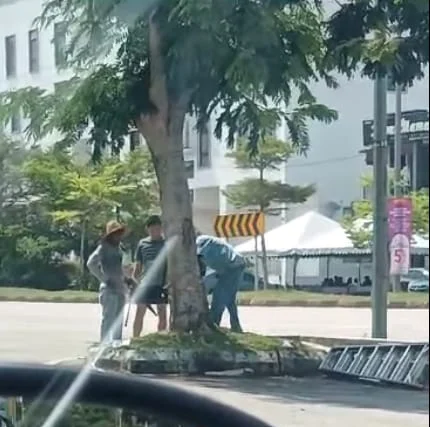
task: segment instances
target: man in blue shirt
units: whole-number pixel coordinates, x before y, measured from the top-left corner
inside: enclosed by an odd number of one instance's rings
[[[232,246],[218,238],[201,234],[196,237],[197,254],[207,267],[215,271],[218,279],[212,294],[212,302],[210,310],[210,314],[213,322],[219,327],[225,307],[229,311],[231,328],[234,332],[242,332],[238,314],[236,297],[246,264],[244,258],[234,250]]]

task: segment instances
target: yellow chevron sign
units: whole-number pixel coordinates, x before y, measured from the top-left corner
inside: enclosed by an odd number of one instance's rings
[[[258,213],[235,214],[225,215],[218,215],[215,220],[214,226],[215,232],[218,237],[232,238],[233,237],[245,237],[256,236],[264,234],[265,226],[265,218],[263,213],[258,212]]]

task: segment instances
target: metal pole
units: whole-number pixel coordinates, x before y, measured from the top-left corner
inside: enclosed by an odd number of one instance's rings
[[[402,88],[400,84],[396,84],[395,91],[395,130],[394,153],[394,197],[402,197],[401,174],[401,166],[402,144],[401,137],[402,93]],[[400,275],[394,275],[393,278],[393,292],[401,292]]]
[[[281,286],[286,287],[287,281],[287,258],[283,257],[280,261],[281,261]],[[288,180],[288,163],[286,159],[281,168],[282,172],[281,173],[281,183],[286,184]],[[283,225],[287,223],[287,206],[284,202],[282,205],[281,217]],[[285,143],[287,143],[289,137],[289,133],[288,128],[286,122],[284,124],[285,128],[284,129],[284,133]]]
[[[387,79],[379,74],[376,78],[374,84],[374,136],[373,159],[374,189],[373,218],[374,229],[373,238],[373,263],[372,298],[372,338],[387,338],[387,301],[388,257],[387,200],[387,146],[386,142],[387,110]]]
[[[254,272],[254,290],[257,291],[258,291],[259,287],[259,275],[258,256],[258,236],[255,236],[254,239],[254,251],[255,255]]]

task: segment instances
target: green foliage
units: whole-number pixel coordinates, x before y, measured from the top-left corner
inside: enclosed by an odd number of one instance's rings
[[[381,0],[377,2],[370,0],[349,0],[343,2],[338,11],[329,18],[328,25],[329,37],[327,41],[328,52],[327,59],[327,66],[351,76],[354,71],[359,69],[363,75],[373,78],[379,73],[392,75],[395,82],[403,84],[412,85],[414,79],[424,78],[424,70],[429,60],[429,0]]]
[[[363,198],[362,200],[356,201],[352,204],[352,213],[343,217],[343,224],[349,236],[357,248],[368,248],[371,244],[373,233],[373,210],[372,201]],[[416,192],[405,193],[405,196],[412,198],[413,214],[412,221],[414,234],[428,237],[429,233],[429,193],[428,189],[423,189]],[[362,184],[364,188],[371,188],[373,184],[373,177],[369,175],[365,175],[362,179]],[[392,173],[389,177],[390,187],[394,187],[394,181]]]
[[[271,208],[272,204],[279,205],[283,203],[290,204],[304,203],[315,191],[313,186],[309,186],[303,187],[284,184],[279,181],[270,181],[265,179],[253,178],[246,178],[229,187],[225,193],[229,201],[235,208],[242,209],[246,208],[261,211],[270,214],[278,214],[282,208],[278,207]]]
[[[75,164],[71,155],[61,151],[55,150],[47,154],[43,153],[36,157],[26,164],[25,171],[32,184],[33,195],[41,198],[49,207],[55,221],[61,224],[80,225],[85,222],[93,229],[100,229],[114,214],[115,208],[120,207],[123,215],[129,215],[134,218],[143,220],[145,211],[152,208],[157,202],[157,188],[155,184],[155,176],[147,152],[143,150],[135,151],[128,156],[124,162],[120,162],[114,159],[109,159],[95,166]]]
[[[273,137],[264,137],[264,144],[262,139],[260,140],[257,148],[258,156],[250,151],[246,139],[241,138],[236,142],[234,151],[227,154],[227,157],[233,158],[237,168],[244,169],[254,169],[258,171],[273,170],[279,170],[279,167],[294,154],[294,150],[292,146],[286,142]]]
[[[122,147],[130,126],[143,116],[159,110],[153,88],[155,77],[165,77],[169,106],[184,105],[187,110],[196,114],[201,122],[217,110],[216,136],[221,137],[223,129],[228,129],[228,142],[233,145],[235,133],[247,134],[254,147],[269,122],[272,126],[284,117],[290,130],[292,142],[305,151],[310,143],[306,125],[308,119],[330,122],[338,117],[336,112],[318,103],[308,87],[309,82],[323,79],[333,88],[337,83],[327,74],[323,66],[325,51],[324,29],[322,25],[322,11],[318,1],[286,1],[268,2],[263,5],[250,0],[211,2],[169,0],[162,3],[108,0],[101,2],[78,0],[63,2],[52,0],[47,2],[39,21],[42,26],[49,26],[59,17],[68,24],[69,47],[68,52],[68,64],[80,73],[84,70],[87,76],[80,81],[73,95],[59,93],[55,95],[37,88],[29,88],[2,95],[3,119],[20,107],[30,119],[28,134],[38,139],[55,129],[62,131],[65,141],[70,143],[79,139],[85,129],[90,129],[90,139],[95,145],[95,156],[99,156],[103,147],[110,146],[114,152]],[[149,30],[151,26],[157,31],[162,43],[161,53],[151,50],[149,44]],[[151,55],[162,55],[162,75],[154,76],[151,66]],[[296,106],[287,113],[285,107],[291,105],[293,92],[297,92]],[[107,66],[105,60],[107,53],[114,59]]]
[[[0,214],[0,283],[30,287],[35,286],[48,289],[63,289],[79,276],[76,264],[64,261],[72,250],[79,253],[81,249],[82,222],[85,222],[84,251],[84,261],[99,237],[104,223],[115,215],[114,208],[120,206],[122,218],[134,229],[128,237],[130,246],[134,248],[138,238],[142,237],[145,218],[158,203],[158,190],[149,153],[143,149],[135,151],[120,162],[110,159],[96,166],[75,164],[67,151],[56,149],[44,153],[37,149],[26,149],[21,143],[0,138],[0,198],[3,202]]]
[[[423,189],[419,191],[411,193],[411,195],[413,206],[413,226],[415,233],[424,236],[429,236],[429,193],[428,189]]]
[[[280,209],[279,205],[283,203],[288,204],[304,203],[315,191],[313,186],[295,186],[272,180],[265,179],[265,172],[272,170],[279,170],[280,166],[291,157],[294,152],[293,148],[290,144],[272,137],[268,137],[259,140],[256,153],[251,153],[245,140],[241,139],[237,141],[235,150],[228,154],[228,157],[233,158],[237,167],[241,169],[253,170],[257,173],[258,177],[254,177],[246,178],[235,184],[229,187],[225,194],[227,198],[236,208],[241,209],[245,208],[257,210],[267,213],[279,213]],[[271,208],[274,203],[277,207]]]

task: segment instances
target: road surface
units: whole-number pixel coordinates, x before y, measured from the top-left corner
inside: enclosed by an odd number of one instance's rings
[[[198,380],[169,379],[178,385],[187,387],[248,411],[277,427],[305,427],[346,425],[350,427],[402,427],[409,424],[419,427],[428,425],[428,392],[415,392],[318,379],[297,379],[285,378],[256,380],[223,378],[205,378]],[[14,303],[0,302],[0,360],[45,361],[84,355],[88,344],[97,340],[99,324],[99,307],[93,304],[25,303]],[[369,335],[370,313],[368,309],[323,308],[270,308],[242,307],[240,310],[244,327],[248,330],[267,334],[344,336],[365,337]],[[429,323],[427,310],[390,310],[389,315],[389,337],[395,339],[418,340],[428,340]],[[152,315],[148,315],[145,331],[154,331],[156,320]]]
[[[339,426],[356,427],[402,427],[409,425],[428,427],[429,400],[427,392],[393,389],[321,379],[307,379],[277,378],[257,380],[247,379],[222,379],[186,380],[174,381],[190,389],[207,395],[209,389],[211,397],[245,410],[277,427],[335,427]]]
[[[0,302],[0,359],[6,359],[43,361],[80,355],[84,355],[89,344],[98,340],[100,307],[96,304],[30,303]],[[245,330],[272,335],[311,335],[353,337],[361,338],[369,336],[371,318],[369,309],[274,307],[240,307],[240,313]],[[401,340],[429,340],[429,323],[428,310],[389,310],[389,338]],[[144,327],[145,331],[156,331],[156,318],[149,312]],[[130,335],[131,320],[126,335]],[[228,316],[222,321],[228,325]]]

